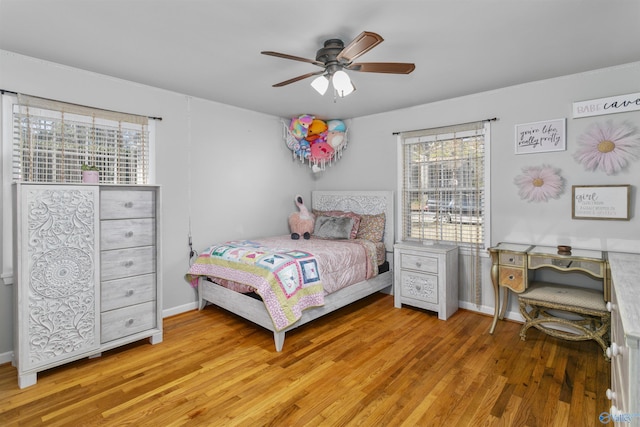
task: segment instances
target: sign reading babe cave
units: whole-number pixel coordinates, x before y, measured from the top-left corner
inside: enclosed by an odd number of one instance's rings
[[[635,93],[633,94],[623,95],[578,102],[573,102],[573,118],[577,118],[602,115],[640,110],[640,93]]]

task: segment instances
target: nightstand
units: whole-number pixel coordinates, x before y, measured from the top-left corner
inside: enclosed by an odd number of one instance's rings
[[[458,250],[457,246],[437,245],[424,245],[417,243],[402,242],[394,245],[394,306],[400,309],[403,304],[437,312],[440,320],[447,320],[458,308]]]

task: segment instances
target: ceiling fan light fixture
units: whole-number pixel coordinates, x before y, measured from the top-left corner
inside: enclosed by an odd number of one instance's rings
[[[329,81],[327,77],[323,75],[322,75],[312,80],[311,85],[320,95],[324,95],[325,94],[327,90],[329,85]]]
[[[339,97],[344,97],[352,93],[355,89],[355,88],[346,72],[342,70],[338,70],[333,74],[332,78],[332,82],[333,86]]]

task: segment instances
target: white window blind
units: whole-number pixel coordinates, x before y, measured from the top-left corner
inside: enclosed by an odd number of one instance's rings
[[[418,131],[401,133],[402,152],[401,215],[401,236],[403,240],[436,241],[466,246],[484,245],[485,202],[485,128],[484,122]]]
[[[464,263],[463,271],[470,295],[475,295],[475,303],[479,305],[481,301],[482,277],[480,255],[485,246],[485,234],[488,210],[486,204],[488,191],[486,151],[489,133],[489,121],[482,121],[453,126],[400,133],[399,161],[400,177],[399,187],[400,199],[400,238],[405,241],[434,242],[455,245],[464,249],[469,258]]]
[[[115,112],[22,95],[18,95],[18,103],[13,106],[13,147],[12,176],[14,180],[30,182],[48,182],[71,183],[82,182],[82,165],[98,167],[101,183],[134,184],[148,184],[150,163],[148,117]]]

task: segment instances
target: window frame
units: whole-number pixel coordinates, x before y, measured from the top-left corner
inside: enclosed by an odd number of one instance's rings
[[[396,205],[396,231],[397,241],[414,241],[429,244],[439,243],[459,246],[462,253],[466,252],[471,253],[474,249],[475,243],[440,239],[406,239],[404,235],[405,211],[405,190],[404,186],[405,174],[405,139],[414,138],[435,139],[438,135],[441,136],[452,133],[451,129],[458,127],[454,125],[440,128],[434,128],[408,132],[399,132],[397,135],[397,189],[398,199]],[[484,194],[482,206],[483,214],[483,232],[482,241],[477,244],[483,249],[490,247],[491,226],[491,210],[490,206],[491,194],[491,184],[490,180],[491,172],[490,161],[491,129],[489,119],[482,122],[484,137],[484,173],[483,178],[484,182],[484,186],[483,190]]]
[[[12,185],[14,181],[13,170],[14,138],[13,134],[14,130],[13,122],[14,118],[14,105],[18,103],[18,95],[10,92],[2,92],[0,107],[0,148],[2,152],[2,161],[0,165],[0,177],[1,181],[0,194],[2,201],[2,209],[0,213],[0,225],[2,229],[2,244],[0,248],[0,282],[10,286],[13,282],[13,204]],[[156,157],[156,144],[155,140],[156,130],[156,121],[150,118],[147,125],[148,139],[148,172],[147,185],[155,185]],[[121,185],[123,184],[104,183],[108,185]],[[78,182],[67,182],[67,184],[75,184]]]

